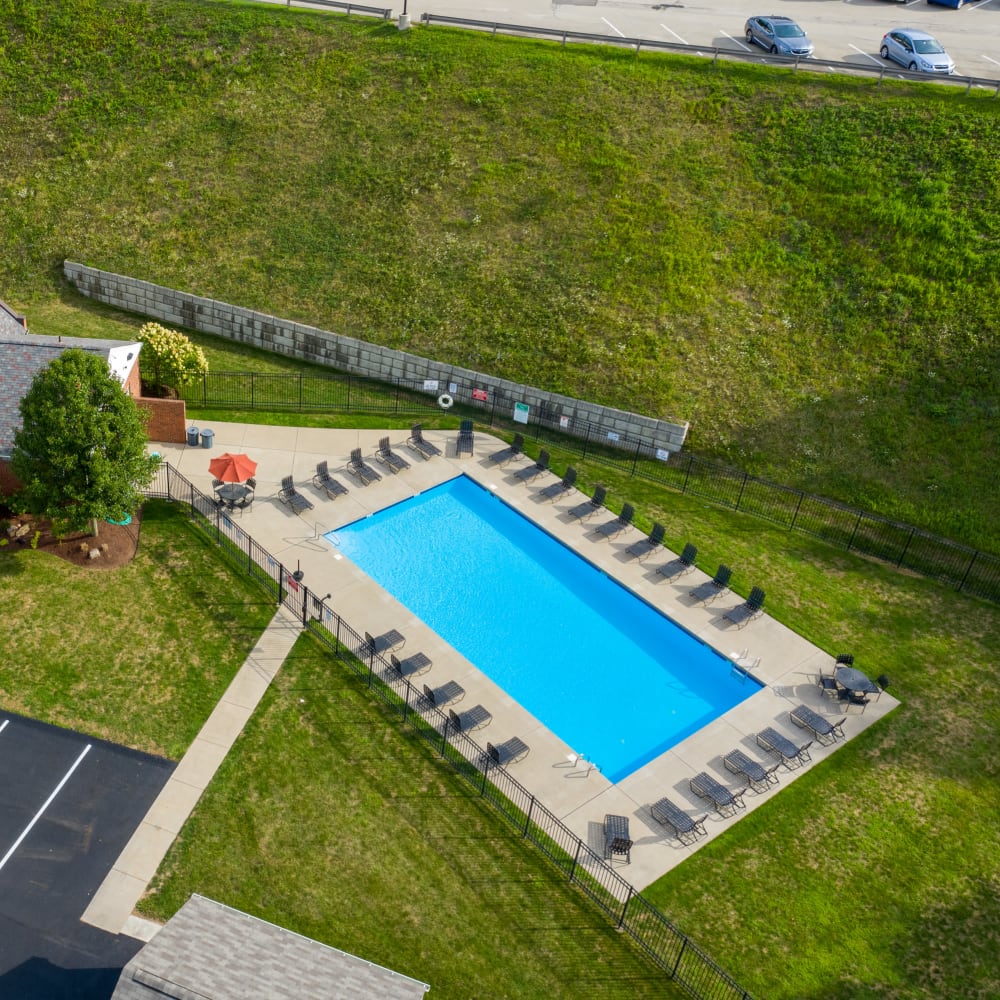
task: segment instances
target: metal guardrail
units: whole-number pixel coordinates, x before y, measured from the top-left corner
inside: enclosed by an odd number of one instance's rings
[[[315,7],[325,7],[343,10],[349,15],[353,13],[362,13],[378,16],[385,20],[392,19],[392,9],[356,4],[339,0],[296,0],[295,6],[306,8]],[[286,0],[286,8],[291,8],[294,0]]]
[[[737,61],[791,68],[794,73],[801,68],[809,71],[823,69],[851,75],[877,76],[879,85],[886,76],[917,82],[939,82],[963,86],[966,94],[975,86],[993,90],[993,98],[1000,98],[1000,80],[981,78],[937,75],[912,72],[887,63],[869,66],[838,61],[764,54],[714,46],[701,46],[625,36],[597,34],[567,29],[520,25],[428,13],[423,13],[420,21],[429,26],[435,23],[488,31],[492,34],[549,38],[559,40],[563,46],[569,41],[587,44],[606,44],[630,48],[637,54],[642,50],[679,53],[711,59],[714,64],[721,58],[730,61]]]
[[[454,729],[444,711],[425,704],[424,696],[406,678],[399,676],[385,658],[371,650],[363,636],[297,578],[214,502],[167,462],[162,463],[144,495],[187,504],[193,521],[229,556],[234,565],[260,583],[279,604],[284,604],[333,655],[368,685],[369,691],[416,733],[509,824],[541,851],[570,883],[583,892],[676,984],[696,1000],[753,1000],[752,996],[627,881],[501,766],[490,762],[484,749],[467,734]]]

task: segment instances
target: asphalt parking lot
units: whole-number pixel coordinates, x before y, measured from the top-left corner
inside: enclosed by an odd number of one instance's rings
[[[744,24],[751,15],[782,14],[796,20],[813,40],[816,59],[841,61],[857,67],[894,67],[879,58],[880,39],[892,27],[908,27],[926,30],[937,37],[955,61],[958,75],[1000,80],[1000,0],[977,0],[956,10],[918,0],[783,0],[780,4],[741,0],[715,0],[711,3],[662,0],[567,0],[553,3],[540,0],[488,0],[474,5],[467,0],[410,0],[407,10],[415,24],[423,12],[532,26],[569,29],[598,34],[633,37],[742,52],[750,50],[744,38]],[[402,11],[402,3],[391,3],[395,17]]]
[[[175,763],[0,711],[0,1000],[108,1000],[123,965],[144,943],[126,936],[105,933],[80,922],[81,914],[173,770]]]

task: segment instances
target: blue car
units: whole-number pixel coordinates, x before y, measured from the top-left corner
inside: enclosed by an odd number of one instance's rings
[[[801,27],[793,20],[783,15],[751,16],[745,23],[745,36],[748,44],[757,44],[773,54],[806,57],[811,56],[815,48]]]
[[[928,4],[934,3],[955,9],[959,8],[972,0],[927,0]]]

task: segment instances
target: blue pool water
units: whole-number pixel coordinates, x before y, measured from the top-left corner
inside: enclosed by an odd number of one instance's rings
[[[733,676],[729,662],[470,479],[463,475],[416,497],[330,533],[327,538],[366,573],[577,752],[586,754],[612,782],[622,779],[760,689],[752,679]]]

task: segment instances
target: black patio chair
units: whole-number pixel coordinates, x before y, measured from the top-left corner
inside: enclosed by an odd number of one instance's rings
[[[376,460],[382,464],[393,474],[400,472],[410,468],[409,462],[400,455],[392,450],[388,436],[385,436],[380,439],[379,446],[375,454]]]
[[[325,460],[318,463],[316,467],[316,473],[312,478],[313,485],[324,490],[330,499],[336,499],[340,496],[347,495],[348,491],[347,488],[329,473],[328,462]]]
[[[456,681],[452,680],[437,688],[431,688],[428,684],[423,685],[424,698],[429,705],[435,707],[442,707],[451,702],[460,701],[465,695],[465,690]]]
[[[407,441],[407,445],[424,459],[429,459],[441,455],[441,449],[432,443],[426,440],[423,435],[422,424],[416,423],[411,426],[411,434]]]
[[[519,738],[515,736],[496,746],[488,742],[486,751],[483,755],[483,761],[486,767],[495,766],[507,766],[518,762],[528,755],[530,747]]]
[[[390,662],[395,673],[400,677],[404,679],[422,674],[428,671],[433,665],[431,659],[420,651],[402,660],[393,653],[390,654]]]
[[[514,435],[513,440],[511,444],[493,453],[489,457],[489,462],[502,465],[522,455],[523,451],[524,439],[520,433]]]
[[[605,814],[604,827],[605,846],[604,853],[605,859],[613,859],[617,854],[625,857],[626,863],[630,863],[630,853],[633,843],[629,831],[629,822],[627,817],[613,814]]]
[[[614,519],[606,522],[592,529],[591,533],[601,537],[609,539],[614,537],[631,526],[632,520],[634,516],[634,509],[631,504],[625,503],[620,514]]]
[[[282,479],[278,495],[279,500],[291,508],[296,515],[300,515],[307,510],[313,510],[314,506],[311,501],[296,490],[292,476],[287,476]]]
[[[405,638],[398,630],[392,629],[375,637],[366,631],[365,636],[366,649],[369,654],[380,654],[391,651],[405,643]]]
[[[574,488],[577,477],[577,470],[573,467],[568,467],[566,473],[561,481],[545,487],[538,492],[537,496],[542,499],[553,501]]]
[[[745,788],[735,792],[727,788],[706,772],[701,772],[690,779],[689,784],[692,791],[701,797],[712,801],[715,808],[721,815],[732,815],[740,808],[745,808],[745,804],[742,800],[746,790]]]
[[[473,707],[461,713],[456,713],[453,709],[449,709],[449,718],[453,729],[462,732],[467,732],[484,727],[492,721],[492,714],[480,704]]]
[[[456,457],[460,457],[463,453],[467,453],[471,456],[474,456],[474,438],[473,421],[470,419],[462,419],[456,444]]]
[[[528,482],[549,471],[549,464],[550,458],[548,450],[542,449],[539,454],[538,460],[532,465],[519,470],[513,474],[516,481],[523,482]]]
[[[778,784],[778,779],[775,773],[780,765],[780,761],[767,768],[738,749],[734,749],[724,756],[723,761],[725,768],[731,772],[745,777],[750,787],[757,791],[765,791],[770,784]]]
[[[781,763],[791,770],[811,760],[809,749],[814,741],[809,741],[799,746],[773,728],[769,726],[756,734],[756,742],[762,748],[778,756]]]
[[[686,543],[680,556],[659,567],[656,574],[670,580],[686,574],[694,570],[697,553],[697,549],[692,543]]]
[[[382,475],[365,462],[360,448],[356,448],[352,450],[350,459],[347,465],[347,472],[356,477],[363,487],[382,479]]]
[[[641,560],[662,547],[665,531],[664,526],[657,522],[647,537],[634,543],[626,551],[627,555]]]
[[[835,742],[837,738],[845,738],[842,726],[846,719],[845,717],[833,722],[820,715],[806,705],[799,705],[789,713],[791,721],[796,725],[812,732],[820,743],[828,745]]]
[[[707,581],[689,591],[689,596],[696,602],[710,603],[729,590],[729,583],[732,571],[724,564],[720,564],[716,573],[712,580]]]
[[[704,824],[708,817],[708,813],[699,818],[692,817],[673,803],[669,798],[662,798],[650,807],[653,818],[662,825],[673,827],[675,836],[684,844],[689,844],[695,842],[698,836],[707,834]]]
[[[723,615],[724,619],[740,628],[761,615],[765,597],[764,590],[755,586],[744,603],[729,610]]]
[[[606,488],[602,486],[596,486],[592,498],[572,508],[567,512],[569,517],[572,519],[586,520],[598,512],[603,509],[607,494]]]

